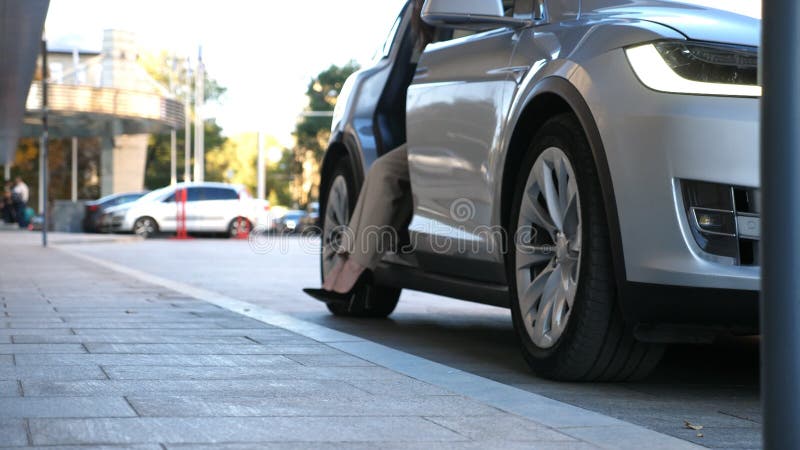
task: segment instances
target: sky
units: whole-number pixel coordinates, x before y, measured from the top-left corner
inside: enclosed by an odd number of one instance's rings
[[[225,134],[230,136],[244,132],[259,131],[274,135],[287,147],[292,143],[290,137],[299,114],[306,105],[305,92],[312,77],[332,64],[342,65],[352,59],[364,65],[369,63],[386,36],[405,0],[51,0],[46,25],[46,32],[51,48],[62,50],[101,50],[104,29],[116,29],[134,32],[144,51],[166,51],[195,59],[201,45],[208,74],[228,89],[219,106],[208,107],[207,115],[216,117]]]

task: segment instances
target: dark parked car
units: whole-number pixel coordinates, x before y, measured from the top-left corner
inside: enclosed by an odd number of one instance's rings
[[[147,194],[147,190],[142,192],[137,192],[113,194],[93,201],[85,203],[85,215],[83,221],[83,230],[86,232],[99,232],[112,231],[109,229],[105,229],[100,222],[101,217],[106,209],[116,206],[132,202]]]
[[[319,221],[319,202],[313,202],[308,205],[307,212],[306,216],[301,219],[299,232],[313,234],[320,234]]]
[[[303,222],[308,215],[308,213],[304,210],[289,210],[281,217],[275,220],[273,228],[275,232],[282,234],[297,233],[302,233],[304,227]]]

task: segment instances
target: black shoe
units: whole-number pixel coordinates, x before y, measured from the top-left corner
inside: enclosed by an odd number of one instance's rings
[[[336,303],[349,305],[354,294],[365,285],[371,281],[371,274],[369,270],[365,270],[359,277],[351,290],[345,293],[339,293],[319,288],[304,288],[303,291],[304,292],[315,299],[327,303]]]
[[[304,292],[313,298],[327,304],[328,303],[349,304],[354,292],[352,291],[343,294],[325,290],[320,288],[304,288],[303,291]]]

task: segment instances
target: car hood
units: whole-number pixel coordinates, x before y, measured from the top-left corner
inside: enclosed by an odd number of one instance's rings
[[[105,214],[121,214],[126,212],[133,206],[135,202],[131,202],[131,203],[119,205],[107,208],[104,211]]]
[[[581,15],[585,18],[596,16],[603,16],[607,18],[634,19],[658,23],[678,31],[690,39],[695,40],[735,44],[749,46],[759,46],[761,29],[761,0],[688,0],[678,1],[656,0],[635,0],[619,1],[597,0],[582,0]]]

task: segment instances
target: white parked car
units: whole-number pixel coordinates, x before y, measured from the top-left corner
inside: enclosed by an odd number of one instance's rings
[[[249,232],[263,220],[269,208],[268,202],[252,198],[244,186],[210,182],[202,183],[182,183],[153,191],[132,203],[109,209],[103,220],[109,222],[111,229],[117,232],[132,232],[137,235],[147,238],[159,232],[177,232],[179,205],[176,201],[176,193],[182,189],[187,189],[187,199],[185,206],[186,228],[189,233],[215,233],[226,232],[232,237]]]

